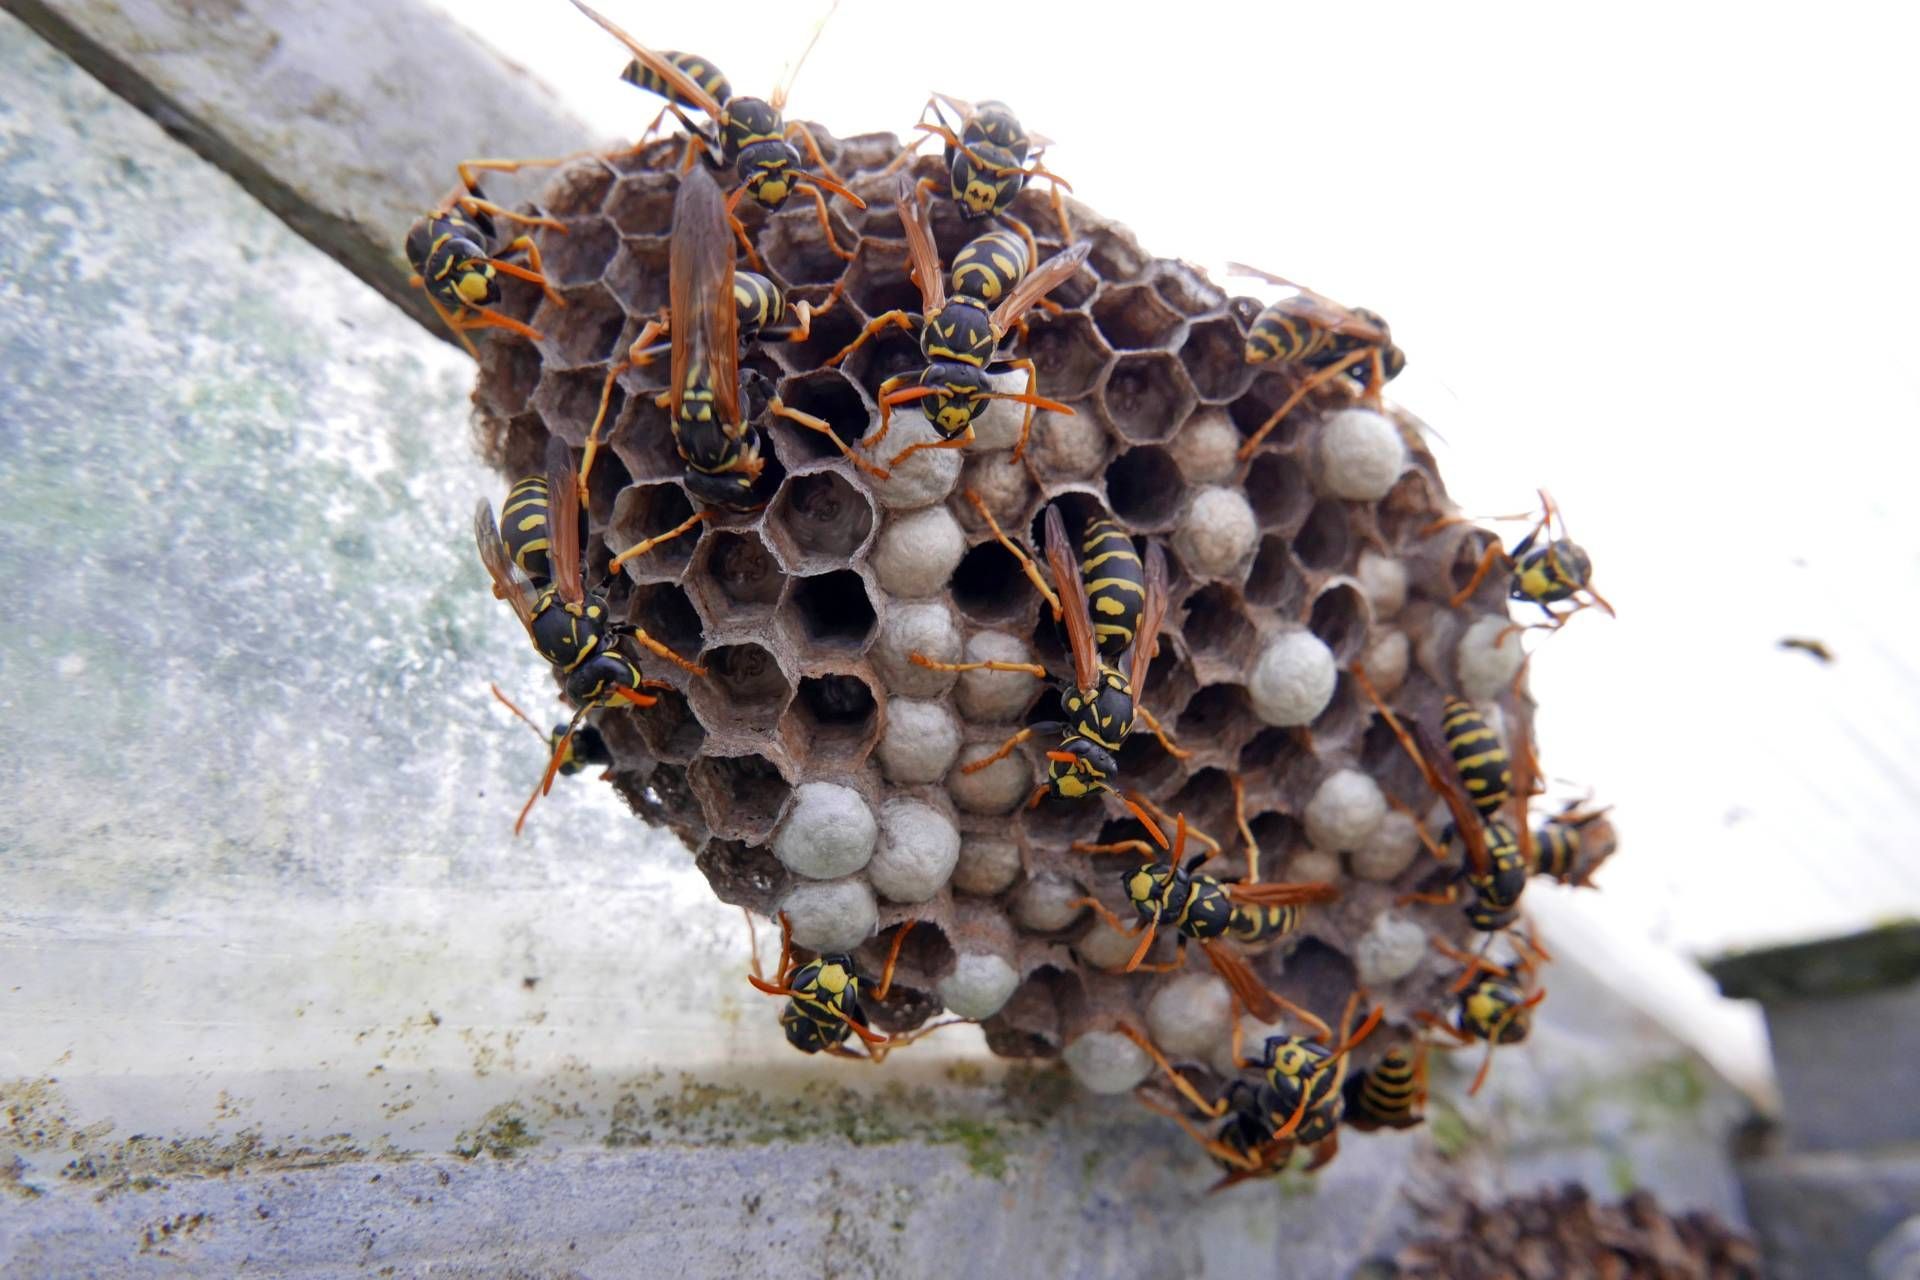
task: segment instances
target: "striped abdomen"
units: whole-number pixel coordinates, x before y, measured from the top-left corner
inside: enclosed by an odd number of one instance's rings
[[[550,583],[552,575],[548,553],[550,546],[548,485],[544,475],[522,479],[511,488],[502,509],[500,523],[502,540],[512,560],[536,586],[544,588]]]
[[[1470,704],[1460,698],[1448,698],[1444,706],[1442,726],[1444,738],[1469,797],[1482,815],[1490,818],[1498,814],[1510,797],[1511,777],[1509,757],[1497,736]]]
[[[1581,833],[1576,826],[1548,819],[1535,830],[1535,871],[1563,882],[1571,882],[1582,851]]]
[[[744,341],[753,337],[764,327],[777,321],[785,310],[784,293],[771,279],[748,271],[736,271],[734,275],[733,291],[740,340]]]
[[[1304,907],[1298,904],[1270,905],[1235,903],[1228,933],[1233,940],[1248,945],[1266,944],[1294,932],[1300,925],[1304,917]]]
[[[1424,1093],[1418,1060],[1402,1045],[1391,1050],[1372,1068],[1348,1081],[1347,1120],[1362,1130],[1379,1127],[1408,1128],[1423,1119],[1418,1112]]]
[[[1010,108],[1003,102],[988,100],[978,104],[975,114],[966,121],[961,131],[963,142],[971,149],[985,143],[1009,151],[1016,165],[1025,165],[1032,141]]]
[[[1031,267],[1024,240],[1010,231],[996,230],[985,233],[966,244],[954,257],[951,269],[949,289],[952,294],[975,299],[989,306],[996,304],[1003,294],[1014,287]]]
[[[1336,344],[1336,334],[1288,311],[1286,299],[1263,309],[1249,327],[1244,346],[1244,359],[1248,364],[1309,362],[1323,353],[1330,353]]]
[[[1116,522],[1104,516],[1091,520],[1082,536],[1080,569],[1087,594],[1096,641],[1103,657],[1113,661],[1132,646],[1145,601],[1144,567],[1130,537]]]
[[[695,54],[664,50],[660,56],[687,75],[724,107],[732,96],[730,84],[722,72],[709,61]],[[636,59],[628,65],[621,78],[630,84],[660,96],[684,108],[699,109],[698,105],[677,93],[658,75]]]

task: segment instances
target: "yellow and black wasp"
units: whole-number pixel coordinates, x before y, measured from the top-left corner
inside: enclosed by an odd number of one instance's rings
[[[1534,867],[1537,874],[1546,875],[1564,884],[1579,887],[1591,886],[1593,874],[1613,851],[1615,842],[1611,825],[1603,819],[1609,808],[1591,809],[1576,801],[1542,820],[1534,829],[1532,836],[1535,850]]]
[[[991,232],[973,241],[956,255],[949,298],[925,201],[909,178],[897,178],[896,197],[913,273],[923,304],[919,316],[897,309],[873,318],[855,339],[825,363],[836,367],[873,337],[891,327],[915,334],[927,364],[914,379],[899,374],[880,383],[881,430],[864,445],[871,451],[887,436],[892,409],[917,400],[940,439],[913,444],[890,459],[891,467],[921,449],[963,448],[974,440],[973,421],[992,399],[1010,400],[1028,406],[1012,456],[1017,461],[1025,450],[1035,407],[1070,415],[1073,409],[1035,394],[1037,375],[1032,359],[1007,359],[1000,354],[1001,344],[1034,305],[1074,273],[1090,252],[1084,243],[1063,251],[1035,267],[1027,247],[1005,232]],[[995,366],[1027,373],[1025,392],[995,391],[988,372]]]
[[[943,1022],[891,1037],[873,1030],[861,1001],[866,990],[852,955],[843,953],[823,954],[803,962],[795,959],[789,918],[782,912],[779,917],[781,931],[780,980],[767,982],[761,969],[751,913],[747,913],[752,958],[749,983],[764,994],[788,997],[779,1019],[789,1043],[807,1055],[825,1052],[838,1056],[861,1057],[844,1046],[849,1034],[859,1037],[867,1052],[864,1056],[879,1064],[889,1052],[953,1022]],[[902,948],[916,921],[908,918],[897,928],[877,987],[867,994],[876,1002],[886,1001]]]
[[[1350,1075],[1345,1087],[1345,1123],[1363,1133],[1384,1128],[1405,1129],[1415,1127],[1424,1121],[1427,1092],[1427,1045],[1423,1042],[1410,1045],[1397,1045],[1387,1051],[1371,1068]]]
[[[1257,1081],[1239,1077],[1229,1082],[1218,1099],[1208,1099],[1136,1028],[1123,1022],[1120,1029],[1145,1050],[1180,1096],[1209,1120],[1226,1119],[1219,1134],[1210,1137],[1174,1110],[1151,1108],[1175,1119],[1228,1173],[1214,1190],[1281,1171],[1300,1146],[1314,1151],[1306,1172],[1313,1172],[1332,1160],[1338,1151],[1338,1126],[1344,1114],[1348,1055],[1371,1034],[1383,1015],[1377,1006],[1356,1030],[1351,1026],[1361,1000],[1358,991],[1349,1000],[1340,1025],[1336,1046],[1297,1036],[1268,1036],[1254,1059],[1242,1056],[1240,1023],[1234,1025],[1233,1059],[1238,1067],[1258,1070]]]
[[[1253,365],[1297,366],[1308,372],[1299,385],[1242,446],[1238,457],[1244,461],[1252,456],[1266,436],[1315,388],[1344,374],[1362,382],[1367,402],[1378,405],[1384,383],[1399,375],[1407,363],[1404,353],[1393,344],[1386,321],[1375,312],[1345,307],[1290,280],[1235,262],[1229,266],[1234,273],[1255,277],[1297,291],[1262,310],[1249,327],[1244,346],[1244,360]]]
[[[1545,999],[1547,992],[1535,984],[1538,961],[1548,958],[1536,943],[1524,943],[1516,935],[1509,935],[1516,957],[1512,963],[1503,965],[1458,949],[1436,937],[1432,939],[1434,947],[1463,966],[1463,972],[1450,989],[1457,999],[1452,1022],[1426,1011],[1415,1011],[1414,1019],[1465,1047],[1479,1041],[1488,1047],[1468,1094],[1477,1094],[1487,1078],[1497,1046],[1520,1043],[1530,1035],[1532,1011]]]
[[[538,331],[493,309],[500,298],[499,276],[509,276],[537,284],[556,307],[566,305],[546,279],[539,250],[530,235],[523,234],[501,245],[495,218],[565,233],[565,226],[554,219],[519,214],[484,199],[475,170],[513,171],[523,167],[557,164],[560,160],[521,161],[473,160],[459,165],[460,182],[434,209],[413,223],[405,238],[405,252],[413,273],[411,284],[424,290],[436,313],[475,358],[478,354],[467,334],[472,328],[500,328],[536,342],[544,339]],[[531,268],[504,261],[505,254],[524,253]]]
[[[1266,946],[1292,934],[1299,928],[1304,918],[1307,901],[1285,901],[1261,903],[1236,900],[1227,933],[1233,941],[1247,947]],[[1250,884],[1259,883],[1260,849],[1245,815],[1244,781],[1239,774],[1231,774],[1230,781],[1234,798],[1236,829],[1245,843],[1247,871],[1243,882]]]
[[[725,203],[731,225],[754,268],[760,260],[731,211],[742,195],[750,195],[769,211],[779,210],[797,188],[812,197],[828,247],[843,260],[851,260],[853,253],[838,246],[830,224],[823,189],[864,210],[865,202],[843,186],[826,162],[814,137],[803,123],[784,121],[784,106],[792,81],[826,21],[817,25],[807,47],[766,100],[732,95],[730,83],[708,60],[687,53],[660,53],[649,49],[580,0],[572,0],[576,7],[627,47],[634,59],[623,75],[628,82],[667,98],[667,107],[689,132],[689,164],[696,147],[721,166],[732,166],[742,184]],[[708,118],[712,129],[701,129],[684,114],[684,108],[697,109]],[[797,137],[804,145],[815,171],[803,169],[801,153],[792,140]]]
[[[1079,898],[1073,905],[1088,907],[1113,931],[1140,939],[1122,973],[1138,970],[1169,972],[1182,967],[1187,940],[1196,942],[1241,1007],[1269,1023],[1285,1011],[1314,1027],[1317,1034],[1327,1036],[1330,1029],[1311,1012],[1267,990],[1244,959],[1219,943],[1230,934],[1237,912],[1244,908],[1331,902],[1339,896],[1333,885],[1321,882],[1292,884],[1249,882],[1225,883],[1199,870],[1219,849],[1218,843],[1203,833],[1193,832],[1203,847],[1191,858],[1185,857],[1190,828],[1183,812],[1175,817],[1176,837],[1167,861],[1160,861],[1156,847],[1138,840],[1101,844],[1077,842],[1071,846],[1075,852],[1090,854],[1129,853],[1147,859],[1123,875],[1122,884],[1139,922],[1130,930],[1097,898]],[[1161,924],[1175,930],[1179,953],[1171,962],[1146,966],[1144,960]]]
[[[1382,699],[1362,670],[1356,666],[1349,672],[1420,771],[1428,787],[1442,798],[1451,816],[1451,834],[1459,837],[1467,853],[1458,874],[1471,892],[1464,911],[1472,928],[1488,933],[1505,929],[1517,918],[1520,898],[1533,869],[1530,833],[1525,833],[1525,798],[1520,798],[1518,826],[1500,815],[1513,796],[1510,758],[1485,720],[1465,700],[1449,697],[1444,704],[1443,735],[1455,767],[1450,773],[1430,763],[1441,753],[1419,723],[1408,729]],[[1458,901],[1458,884],[1450,884],[1443,892],[1406,894],[1400,901],[1450,904]],[[1443,856],[1421,828],[1420,835],[1437,858]]]
[[[611,753],[600,733],[592,725],[581,725],[568,736],[568,723],[562,722],[545,731],[499,689],[498,684],[489,684],[493,696],[546,743],[550,758],[558,758],[556,769],[558,776],[571,776],[588,767],[610,767],[613,762]]]
[[[964,768],[974,773],[1001,759],[1032,737],[1062,735],[1057,746],[1047,751],[1048,778],[1033,794],[1033,805],[1049,793],[1073,800],[1104,792],[1117,795],[1151,831],[1158,831],[1138,804],[1115,789],[1116,754],[1137,721],[1144,721],[1171,754],[1186,755],[1170,741],[1156,718],[1138,702],[1168,604],[1166,557],[1157,543],[1149,547],[1140,595],[1116,587],[1109,598],[1121,607],[1107,618],[1112,625],[1105,637],[1109,660],[1096,637],[1088,584],[1117,573],[1106,536],[1094,540],[1099,552],[1076,566],[1058,506],[1048,506],[1044,519],[1048,560],[1058,591],[1049,588],[1029,558],[1003,533],[977,493],[966,493],[1001,543],[1021,561],[1029,578],[1041,589],[1066,629],[1073,681],[1060,687],[1064,720],[1033,723],[1010,737],[996,752]],[[999,662],[945,663],[913,653],[910,660],[929,669],[960,672],[981,669],[1016,672],[1047,680],[1047,669],[1037,664]]]
[[[1535,604],[1547,615],[1549,622],[1537,625],[1555,631],[1580,611],[1596,606],[1614,617],[1614,608],[1591,586],[1592,564],[1586,551],[1567,537],[1563,517],[1545,489],[1538,490],[1542,513],[1531,531],[1508,552],[1497,542],[1487,547],[1468,582],[1449,601],[1457,609],[1475,594],[1495,564],[1503,561],[1512,566],[1507,593],[1511,600]],[[1459,522],[1455,516],[1430,524],[1425,533]],[[1551,605],[1573,599],[1575,608],[1557,614]],[[1561,528],[1558,538],[1552,533],[1556,520]]]
[[[941,138],[945,147],[942,163],[947,175],[946,193],[954,202],[963,217],[969,221],[996,215],[1015,228],[1031,251],[1035,243],[1030,229],[1007,212],[1030,178],[1044,178],[1050,185],[1051,204],[1065,243],[1073,239],[1061,192],[1073,190],[1070,184],[1039,162],[1049,140],[1027,133],[1007,103],[989,100],[974,104],[937,92],[930,96],[914,128],[923,134]],[[896,164],[908,163],[923,138],[907,149]],[[941,185],[929,179],[920,183],[921,188],[938,191]],[[957,115],[957,125],[948,122],[943,105]]]
[[[546,794],[570,752],[573,734],[590,709],[627,703],[646,707],[657,701],[642,690],[670,686],[644,677],[636,663],[617,647],[620,637],[630,637],[649,651],[701,677],[706,669],[679,656],[637,626],[610,618],[604,590],[585,591],[580,554],[580,513],[569,451],[557,436],[549,441],[543,521],[537,521],[538,489],[523,482],[515,486],[518,528],[527,529],[544,524],[547,579],[538,582],[518,562],[496,523],[490,503],[482,499],[475,508],[474,529],[477,550],[496,596],[506,601],[527,632],[536,650],[564,676],[566,693],[578,710],[556,745],[544,778],[520,815],[519,830],[537,797]],[[679,529],[637,545],[624,554],[639,554],[686,531],[685,523]],[[519,544],[525,553],[538,538]],[[529,553],[527,562],[538,567],[539,561]]]

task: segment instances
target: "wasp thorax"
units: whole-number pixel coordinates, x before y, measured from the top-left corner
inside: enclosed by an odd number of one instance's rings
[[[582,604],[571,604],[561,601],[556,590],[549,588],[539,599],[532,628],[534,643],[544,657],[564,670],[571,671],[601,646],[604,636],[606,621],[604,606],[592,598]]]

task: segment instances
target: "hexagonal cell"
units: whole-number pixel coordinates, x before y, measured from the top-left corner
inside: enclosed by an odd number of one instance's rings
[[[502,472],[511,477],[523,477],[542,473],[549,433],[545,422],[537,412],[530,411],[514,417],[506,423],[498,440],[489,442],[487,452]]]
[[[604,370],[591,369],[565,370],[550,365],[535,390],[532,403],[545,421],[552,424],[554,432],[576,449],[584,445],[585,435],[594,418],[605,383]],[[612,394],[620,394],[617,385],[609,398],[611,419]]]
[[[625,150],[601,156],[601,161],[617,175],[641,174],[664,177],[676,173],[684,155],[685,140],[683,135],[671,134],[658,138],[638,150]]]
[[[1319,773],[1320,767],[1309,749],[1304,745],[1299,730],[1290,728],[1262,728],[1240,751],[1240,772],[1249,778],[1264,777],[1286,794],[1305,791]]]
[[[787,408],[825,420],[849,447],[866,435],[873,420],[867,404],[849,378],[836,370],[822,370],[787,380],[780,385],[779,399]],[[786,418],[770,414],[765,420],[769,434],[790,448],[791,465],[797,468],[809,460],[841,458],[845,456],[824,433],[796,424]]]
[[[910,334],[896,327],[890,326],[875,335],[840,366],[842,371],[860,385],[874,403],[878,403],[880,385],[886,380],[897,375],[909,380],[916,378],[927,363],[921,352],[916,331]],[[918,406],[906,406],[901,412],[919,412]]]
[[[1312,571],[1329,571],[1343,566],[1349,557],[1352,541],[1350,524],[1345,508],[1338,501],[1324,500],[1315,504],[1306,521],[1292,541],[1292,549],[1303,566]]]
[[[587,503],[587,512],[592,529],[597,533],[604,531],[613,516],[613,510],[620,494],[631,484],[631,478],[617,455],[603,448],[596,458],[593,471],[589,479]]]
[[[771,914],[784,894],[789,880],[788,873],[766,846],[735,840],[710,840],[695,858],[695,864],[720,901],[765,915]]]
[[[1270,529],[1292,526],[1306,514],[1312,501],[1312,491],[1304,469],[1293,457],[1271,452],[1262,452],[1250,462],[1245,483],[1248,499],[1263,528]]]
[[[779,614],[785,630],[797,641],[813,649],[853,653],[863,650],[874,634],[878,615],[866,582],[858,573],[844,569],[794,580]]]
[[[678,185],[670,173],[650,172],[623,177],[613,187],[603,206],[603,211],[621,233],[630,236],[663,236],[669,233]]]
[[[820,570],[850,562],[872,535],[876,517],[871,498],[836,472],[819,472],[795,477],[782,488],[773,505],[767,526],[788,566],[801,570]]]
[[[565,234],[546,233],[541,239],[544,273],[549,281],[559,287],[589,284],[599,281],[621,244],[615,228],[601,218],[571,221]]]
[[[1392,545],[1402,545],[1419,534],[1438,514],[1442,504],[1427,476],[1419,470],[1410,470],[1400,478],[1376,507],[1381,533]]]
[[[1051,399],[1071,402],[1085,397],[1095,389],[1113,357],[1090,318],[1079,312],[1067,312],[1055,317],[1037,311],[1029,317],[1025,354],[1035,363],[1039,393]]]
[[[1184,772],[1184,765],[1162,747],[1157,738],[1149,732],[1137,731],[1129,734],[1116,758],[1121,784],[1128,789],[1140,790],[1150,794],[1162,794],[1177,784]]]
[[[1225,293],[1187,262],[1161,262],[1153,274],[1152,281],[1154,289],[1169,306],[1188,317],[1201,315],[1223,307],[1227,300]]]
[[[637,729],[649,752],[659,759],[679,763],[686,763],[698,752],[705,739],[704,731],[694,718],[686,698],[680,691],[655,689],[650,694],[658,700],[653,707],[634,707],[620,717]]]
[[[1324,747],[1343,742],[1359,730],[1366,717],[1366,710],[1371,704],[1365,703],[1353,686],[1352,677],[1343,670],[1338,675],[1334,693],[1327,706],[1311,723],[1311,732],[1317,744]]]
[[[1184,480],[1170,453],[1157,445],[1130,449],[1110,464],[1106,474],[1107,495],[1113,513],[1134,529],[1159,530],[1169,527],[1179,509],[1185,490]]]
[[[705,679],[694,679],[689,686],[689,700],[693,711],[708,731],[739,730],[765,731],[773,727],[791,698],[792,688],[772,653],[756,643],[744,642],[715,647],[702,655],[701,661],[709,673]]]
[[[701,806],[688,784],[686,770],[676,765],[661,763],[643,777],[637,774],[621,773],[615,775],[612,784],[638,816],[651,825],[668,827],[692,846],[703,842],[708,834]]]
[[[996,541],[990,538],[973,546],[957,566],[950,581],[953,601],[962,614],[970,620],[989,625],[1000,625],[1019,621],[1029,616],[1038,595],[1012,555]]]
[[[1199,400],[1180,362],[1165,351],[1120,356],[1104,384],[1094,396],[1106,421],[1132,443],[1165,441],[1186,420]]]
[[[1242,395],[1251,384],[1257,370],[1244,359],[1244,337],[1241,330],[1228,319],[1217,318],[1193,324],[1180,351],[1180,357],[1201,400],[1212,403],[1224,403]]]
[[[811,199],[802,198],[768,219],[767,225],[755,243],[766,264],[782,279],[793,284],[830,284],[840,278],[846,262],[831,251],[819,229],[817,211]],[[848,207],[836,199],[829,204],[829,217],[835,241],[844,248],[856,244],[857,238],[840,210]]]
[[[879,239],[869,238],[863,241],[847,271],[844,283],[844,296],[870,317],[877,317],[894,309],[914,315],[921,311],[922,301],[920,291],[907,275],[908,262],[905,243],[896,230],[891,238]]]
[[[1084,988],[1078,974],[1047,964],[1029,973],[1001,1011],[981,1024],[988,1047],[997,1056],[1016,1059],[1047,1059],[1059,1056],[1064,1036],[1063,1023],[1066,1010],[1085,1005]]]
[[[1148,285],[1135,285],[1104,289],[1092,305],[1091,314],[1096,326],[1111,347],[1117,351],[1155,349],[1165,346],[1183,323],[1183,319]]]
[[[550,378],[556,369],[574,369],[588,365],[603,365],[612,354],[627,323],[627,315],[607,290],[597,284],[561,290],[564,308],[543,300],[533,320],[533,327],[544,336],[540,346]],[[592,409],[590,405],[585,421],[591,421]],[[604,380],[604,368],[594,370]],[[597,404],[598,387],[593,393]]]
[[[526,342],[488,343],[480,347],[478,384],[487,390],[491,410],[503,417],[510,417],[524,410],[537,385],[542,367],[540,351]]]
[[[1234,829],[1234,810],[1232,786],[1228,773],[1216,766],[1195,771],[1163,806],[1170,815],[1185,814],[1190,826],[1195,826],[1218,842],[1223,853],[1230,854],[1241,843]]]
[[[667,410],[657,405],[653,395],[645,392],[629,396],[617,382],[610,395],[607,421],[611,427],[603,426],[602,437],[636,482],[676,479],[685,474],[685,464],[679,457]],[[590,428],[593,411],[590,407],[585,423]]]
[[[540,194],[540,204],[551,213],[557,215],[583,215],[600,209],[615,180],[614,172],[596,159],[573,164],[561,170]]]
[[[841,672],[802,676],[794,699],[783,718],[781,733],[795,759],[804,761],[809,773],[857,768],[871,752],[880,734],[878,703],[873,686],[861,675]]]
[[[1287,616],[1293,615],[1304,601],[1307,583],[1284,538],[1269,536],[1262,540],[1244,589],[1247,600],[1254,604],[1272,608]]]
[[[1251,437],[1265,424],[1272,413],[1285,403],[1294,386],[1285,375],[1268,373],[1259,376],[1246,393],[1232,403],[1229,409],[1230,416],[1244,436]],[[1304,402],[1292,410],[1287,417],[1272,428],[1264,438],[1263,444],[1285,448],[1296,444],[1312,416],[1311,406]]]
[[[1129,282],[1144,270],[1149,259],[1131,237],[1112,227],[1101,227],[1091,232],[1087,238],[1091,246],[1089,263],[1101,279],[1111,284]]]
[[[1194,695],[1200,684],[1190,664],[1182,655],[1173,635],[1163,631],[1159,650],[1149,664],[1144,693],[1136,690],[1136,696],[1165,722],[1170,723]]]
[[[605,282],[630,316],[643,320],[652,318],[667,308],[669,303],[669,243],[665,237],[624,240],[606,269]]]
[[[1235,684],[1213,684],[1200,689],[1188,701],[1178,721],[1176,739],[1184,746],[1191,743],[1233,751],[1253,728],[1252,712],[1245,689]]]
[[[713,529],[704,536],[696,550],[695,567],[686,580],[697,606],[715,626],[740,626],[770,620],[786,580],[774,556],[759,534],[751,530]]]
[[[1179,627],[1198,662],[1205,660],[1221,665],[1225,670],[1238,673],[1250,660],[1257,633],[1242,604],[1239,594],[1225,585],[1214,584],[1202,588],[1187,598],[1185,620]]]
[[[1308,846],[1304,829],[1298,821],[1288,814],[1277,811],[1267,811],[1249,817],[1248,827],[1261,854],[1264,876],[1271,879],[1292,855]]]
[[[699,618],[684,590],[670,583],[653,583],[633,587],[625,617],[644,631],[652,638],[691,661],[704,640]],[[660,660],[649,655],[642,655],[643,665],[652,665]]]
[[[618,495],[605,535],[610,550],[618,553],[677,528],[693,515],[694,507],[683,488],[675,482],[633,484]],[[698,523],[690,529],[623,563],[620,570],[636,582],[677,580],[695,554],[704,529]]]
[[[1309,629],[1325,643],[1343,667],[1354,660],[1365,645],[1371,612],[1363,594],[1354,583],[1344,582],[1327,585],[1314,600],[1309,619]]]
[[[751,753],[734,756],[704,756],[690,765],[687,776],[691,788],[701,802],[711,831],[722,837],[759,842],[768,839],[792,788],[775,763],[763,756]]]
[[[839,140],[840,153],[834,164],[842,176],[883,167],[892,161],[899,148],[899,140],[892,132],[876,132],[855,135]]]
[[[892,1035],[921,1025],[942,1008],[931,992],[938,975],[952,971],[956,953],[943,928],[931,921],[916,922],[903,940],[899,939],[898,926],[880,932],[866,942],[855,955],[862,973],[878,975],[884,968],[895,940],[900,940],[895,980],[887,1002],[874,1002],[863,992],[863,1003],[877,1028]]]

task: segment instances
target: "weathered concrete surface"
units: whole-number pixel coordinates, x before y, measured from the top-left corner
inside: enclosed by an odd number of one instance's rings
[[[554,157],[592,142],[586,126],[561,106],[544,83],[505,60],[444,14],[423,3],[304,4],[289,0],[143,0],[0,0],[9,10],[181,140],[223,169],[285,222],[430,328],[445,332],[418,291],[409,288],[401,243],[407,226],[455,183],[455,164],[471,157]],[[502,177],[488,187],[516,198],[524,188]]]
[[[1889,1237],[1920,1210],[1920,1145],[1866,1155],[1835,1153],[1786,1155],[1745,1162],[1740,1169],[1751,1221],[1761,1240],[1771,1275],[1787,1280],[1870,1275],[1870,1258],[1884,1245],[1880,1257],[1891,1267],[1901,1250]]]
[[[1213,1173],[1166,1123],[985,1058],[973,1031],[945,1032],[875,1071],[799,1058],[781,1040],[770,1003],[747,990],[738,916],[714,902],[678,847],[651,835],[587,778],[557,786],[519,842],[510,822],[543,754],[484,692],[496,678],[540,716],[553,714],[544,670],[484,586],[464,531],[473,498],[502,488],[471,460],[463,407],[471,369],[14,23],[0,24],[0,533],[15,621],[0,636],[0,1273],[284,1275],[630,1274],[663,1255],[687,1275],[939,1274],[997,1266],[1003,1274],[1332,1275],[1398,1241],[1412,1210],[1403,1185],[1432,1202],[1461,1180],[1505,1190],[1558,1179],[1618,1143],[1607,1177],[1652,1186],[1673,1204],[1729,1210],[1714,1170],[1716,1088],[1667,1085],[1699,1065],[1563,959],[1535,1044],[1502,1057],[1489,1095],[1417,1134],[1354,1138],[1327,1173],[1205,1197]]]

